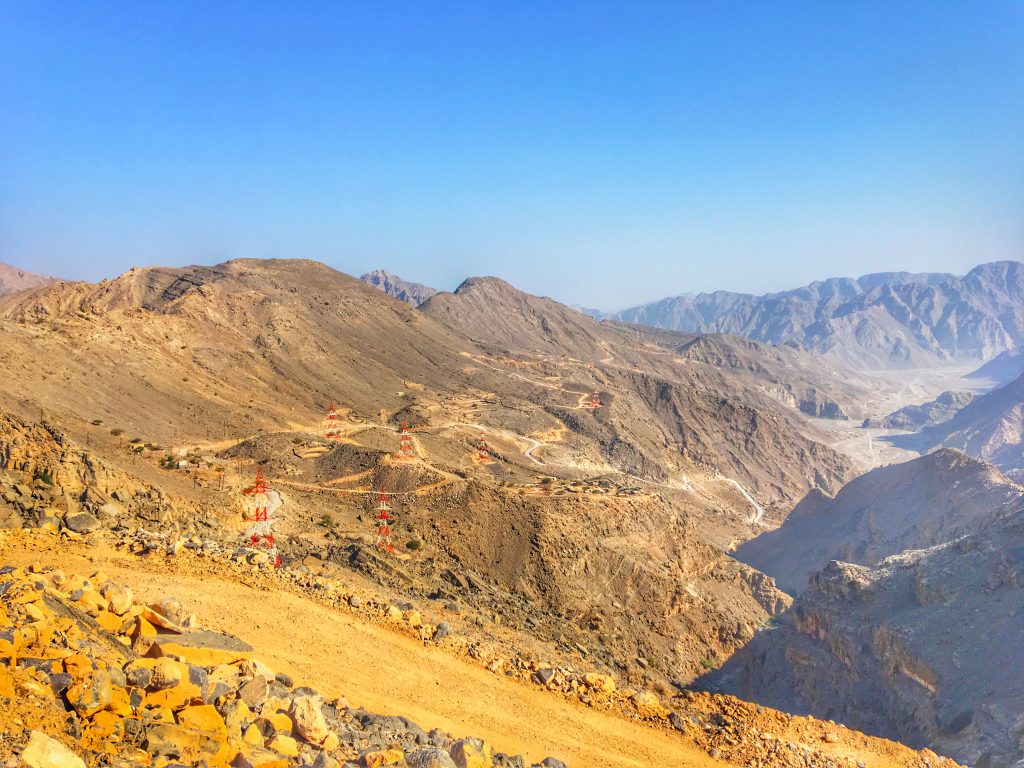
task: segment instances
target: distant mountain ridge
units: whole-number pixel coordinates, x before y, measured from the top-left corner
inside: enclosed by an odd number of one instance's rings
[[[6,296],[41,285],[47,285],[56,282],[57,278],[32,273],[5,263],[0,262],[0,296]]]
[[[388,295],[415,306],[419,305],[439,291],[423,284],[407,281],[382,269],[378,269],[362,275],[359,279],[368,284],[378,288]]]
[[[759,296],[724,291],[676,296],[604,316],[615,320],[690,332],[740,334],[761,342],[797,346],[829,355],[840,362],[866,367],[909,367],[959,359],[985,360],[1024,344],[1024,264],[1014,260],[981,264],[962,277],[944,273],[876,273],[857,278],[832,278],[793,290]]]

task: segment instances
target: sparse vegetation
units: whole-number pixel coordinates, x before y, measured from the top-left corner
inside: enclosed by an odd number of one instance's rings
[[[102,419],[93,419],[90,423],[94,426],[100,426],[104,423]]]
[[[422,545],[421,541],[415,539],[411,539],[406,542],[406,548],[410,550],[415,551],[421,549]]]
[[[49,486],[53,486],[53,481],[51,473],[42,469],[36,469],[33,475],[33,481],[39,481]]]
[[[112,428],[110,431],[110,435],[117,437],[124,434],[124,430],[120,428]]]
[[[177,462],[174,456],[167,454],[160,460],[159,464],[162,468],[167,469],[175,469],[177,466]]]
[[[332,529],[337,528],[337,522],[328,514],[324,513],[319,518],[317,522],[320,526],[325,528]]]

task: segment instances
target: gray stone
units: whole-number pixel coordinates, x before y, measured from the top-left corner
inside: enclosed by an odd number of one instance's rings
[[[406,762],[409,768],[456,768],[456,764],[445,750],[438,747],[426,747],[407,755]]]
[[[555,675],[555,670],[550,668],[542,668],[535,673],[534,676],[535,680],[542,685],[547,686],[553,679]]]
[[[96,517],[88,513],[78,513],[80,514],[70,515],[65,519],[65,526],[72,531],[76,533],[83,534],[91,533],[100,527],[100,522]]]
[[[268,695],[268,685],[266,680],[261,677],[255,677],[240,687],[238,692],[239,698],[247,704],[252,709],[259,707]]]

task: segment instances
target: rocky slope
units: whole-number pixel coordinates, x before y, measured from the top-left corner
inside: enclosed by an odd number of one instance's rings
[[[17,293],[30,288],[55,282],[56,278],[35,274],[7,264],[0,263],[0,297]]]
[[[399,300],[415,306],[419,305],[435,294],[436,290],[423,284],[407,281],[382,269],[378,269],[362,275],[359,279],[368,284],[378,288],[388,295]]]
[[[372,696],[369,689],[317,690],[256,660],[250,643],[210,626],[186,607],[202,595],[217,607],[216,623],[238,626],[231,616],[243,610],[257,622],[270,622],[287,647],[296,647],[303,667],[319,671],[317,678],[337,680],[335,656],[314,657],[324,638],[290,636],[291,628],[318,623],[304,621],[305,601],[342,613],[342,626],[371,622],[382,626],[357,656],[377,664],[367,678],[372,686],[388,686],[390,676],[412,674],[388,652],[389,632],[415,637],[416,654],[432,648],[459,655],[504,680],[511,679],[606,714],[600,730],[659,729],[673,735],[636,733],[637,743],[690,765],[749,765],[753,761],[795,768],[826,768],[866,759],[879,766],[935,766],[943,761],[827,724],[806,721],[719,696],[622,688],[611,674],[593,668],[601,654],[541,644],[531,622],[519,630],[495,614],[474,611],[472,595],[458,592],[460,579],[477,591],[493,591],[473,570],[456,566],[448,589],[425,584],[435,552],[416,570],[372,556],[388,574],[405,578],[400,590],[362,577],[367,552],[352,559],[309,555],[306,540],[283,534],[284,567],[278,571],[241,533],[240,513],[223,496],[215,509],[192,509],[180,494],[150,490],[130,474],[97,459],[52,428],[28,427],[8,418],[3,422],[0,515],[8,526],[28,525],[36,530],[0,532],[0,563],[16,562],[0,571],[0,757],[16,757],[33,768],[82,768],[87,764],[165,764],[197,762],[243,768],[292,766],[450,766],[490,768],[525,766],[523,759],[499,753],[483,741],[421,728],[393,709],[425,704],[441,681],[428,669],[429,689],[409,688],[414,699],[388,699],[389,715],[375,715],[339,696]],[[169,597],[137,601],[131,588],[103,573],[109,566],[140,589],[188,583],[183,602]],[[618,595],[625,601],[643,576],[634,571]],[[151,516],[146,501],[159,494],[162,514]],[[89,576],[77,576],[63,566],[89,564]],[[573,765],[607,765],[592,757]],[[563,763],[549,757],[540,765],[557,768]],[[174,486],[174,472],[163,475]]]
[[[997,387],[1007,384],[1024,374],[1024,347],[1002,352],[968,375],[967,378],[986,379],[993,381]]]
[[[977,398],[946,422],[925,429],[916,435],[890,438],[893,442],[921,450],[929,450],[938,447],[956,448],[999,467],[1005,471],[1018,471],[1024,469],[1024,373],[1013,382]]]
[[[773,577],[779,586],[794,595],[804,590],[811,575],[835,560],[870,566],[905,550],[932,547],[974,532],[1024,503],[1024,490],[990,466],[954,450],[944,449],[909,462],[876,469],[851,481],[833,498],[814,492],[799,503],[781,527],[743,543],[734,554],[739,560]]]
[[[945,391],[934,400],[918,405],[905,406],[884,417],[864,420],[862,427],[872,428],[916,431],[948,421],[960,410],[973,401],[974,397],[973,393]]]
[[[1018,764],[1024,755],[1024,679],[1010,672],[1024,660],[1020,620],[1024,607],[1024,508],[1018,508],[987,525],[983,530],[930,549],[908,551],[884,560],[873,569],[835,561],[811,577],[810,585],[778,627],[761,633],[726,665],[703,682],[705,686],[794,712],[835,719],[870,733],[932,748],[971,765],[1000,767]]]
[[[964,358],[985,360],[1024,343],[1024,265],[1018,262],[997,262],[978,266],[963,277],[941,274],[888,273],[864,276],[858,279],[836,278],[810,284],[804,288],[761,296],[723,292],[670,298],[613,314],[614,319],[684,331],[732,333],[775,344],[791,344],[828,354],[833,359],[861,368],[909,367],[932,365],[939,361]]]

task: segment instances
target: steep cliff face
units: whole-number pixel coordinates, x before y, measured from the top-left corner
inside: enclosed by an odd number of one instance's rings
[[[954,450],[944,449],[912,461],[873,470],[845,485],[834,498],[814,491],[797,505],[781,527],[746,542],[735,551],[735,557],[773,577],[782,588],[794,595],[804,589],[810,576],[834,559],[872,567],[884,558],[906,550],[931,547],[977,531],[1011,510],[1024,499],[1024,489],[989,465]]]
[[[858,279],[838,278],[810,284],[804,288],[761,296],[724,292],[674,297],[615,313],[614,319],[683,331],[732,333],[775,344],[793,344],[827,354],[837,360],[866,367],[913,367],[957,358],[986,359],[1024,344],[1024,264],[1007,261],[981,265],[966,275],[889,273],[866,276]]]
[[[717,672],[705,678],[701,685],[792,711],[840,721],[864,731],[935,749],[960,761],[977,766],[1010,766],[1024,756],[1024,678],[1014,672],[1024,661],[1024,636],[1019,628],[1024,609],[1024,509],[1020,506],[978,532],[930,549],[905,552],[882,561],[873,569],[835,561],[811,577],[809,586],[775,629],[764,631]]]

